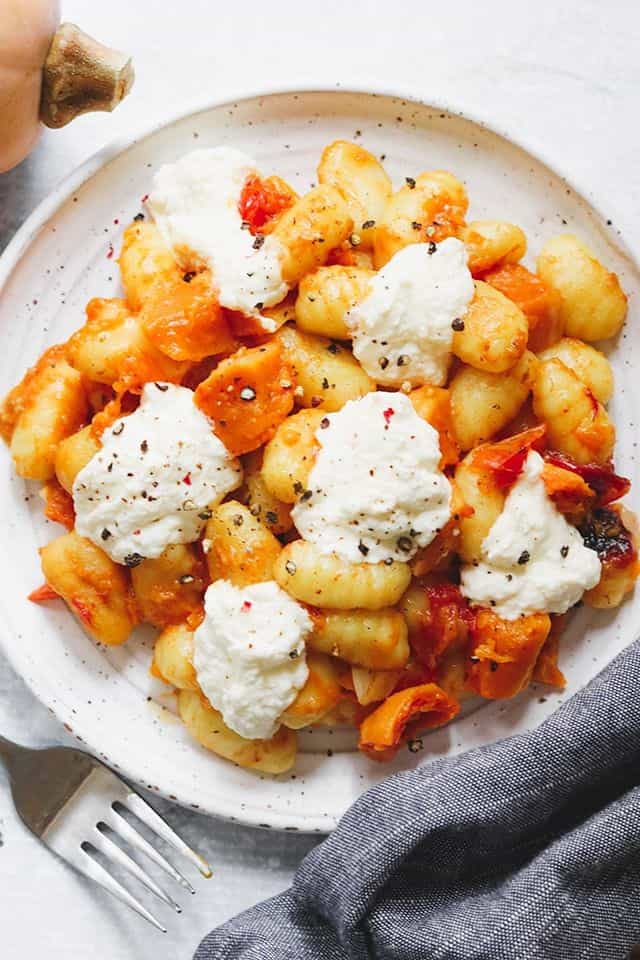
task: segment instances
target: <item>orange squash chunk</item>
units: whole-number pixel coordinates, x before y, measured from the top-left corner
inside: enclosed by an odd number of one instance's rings
[[[378,707],[366,717],[360,728],[359,749],[368,754],[374,759],[386,760],[391,758],[403,739],[409,738],[413,733],[441,726],[453,719],[459,711],[459,704],[435,683],[426,683],[421,685],[403,689],[391,695]]]
[[[468,680],[469,686],[479,694],[488,699],[512,698],[529,684],[537,660],[551,628],[549,614],[537,613],[511,621],[504,620],[489,609],[483,608],[478,611],[473,632]]]
[[[154,346],[173,360],[197,362],[208,356],[231,352],[236,344],[223,311],[218,302],[209,271],[195,274],[174,272],[159,279],[153,286],[141,309],[140,318],[143,329]]]
[[[278,426],[294,407],[293,372],[283,358],[281,346],[276,340],[253,348],[242,348],[219,364],[216,368],[195,390],[195,403],[213,422],[215,432],[232,454],[239,455],[253,451],[270,439]]]
[[[528,349],[537,352],[556,342],[562,336],[563,330],[559,307],[560,303],[558,294],[533,273],[520,264],[504,264],[485,273],[481,278],[516,303],[525,314],[529,322],[529,334]]]

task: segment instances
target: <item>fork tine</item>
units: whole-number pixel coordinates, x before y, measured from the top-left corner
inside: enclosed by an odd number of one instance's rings
[[[92,845],[111,860],[117,863],[126,870],[148,889],[166,904],[170,906],[178,913],[182,912],[180,905],[157,884],[152,878],[148,876],[138,863],[123,850],[108,836],[96,827],[91,841]]]
[[[109,872],[84,849],[78,847],[76,856],[65,855],[65,859],[77,870],[101,886],[111,894],[129,907],[160,931],[166,933],[167,929],[119,883],[115,880]]]
[[[191,893],[195,893],[194,888],[184,876],[151,844],[116,810],[112,807],[104,817],[104,821],[125,841],[145,855]]]
[[[212,877],[212,871],[208,863],[197,853],[193,850],[179,837],[159,814],[134,791],[129,791],[126,798],[123,802],[138,818],[197,867],[201,874],[206,878]]]

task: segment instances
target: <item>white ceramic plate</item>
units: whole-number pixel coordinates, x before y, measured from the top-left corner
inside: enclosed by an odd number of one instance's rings
[[[383,158],[395,182],[429,168],[449,168],[467,184],[471,200],[470,218],[504,218],[522,225],[530,241],[531,261],[546,238],[567,229],[579,233],[620,277],[631,301],[627,332],[635,328],[640,277],[634,264],[618,245],[603,220],[568,184],[538,159],[478,123],[434,107],[390,96],[332,91],[273,94],[215,106],[177,120],[122,148],[110,148],[87,163],[35,211],[0,260],[1,392],[5,392],[48,345],[63,340],[83,322],[83,308],[90,297],[119,294],[116,261],[123,228],[139,210],[155,168],[196,147],[232,144],[255,155],[263,172],[279,172],[300,191],[309,188],[322,147],[335,138],[355,139]],[[124,648],[106,650],[93,645],[61,604],[32,605],[25,596],[42,581],[36,549],[61,530],[43,520],[37,487],[15,478],[5,449],[0,463],[1,535],[5,560],[0,591],[3,645],[12,663],[34,692],[85,745],[131,778],[184,805],[249,824],[312,832],[331,830],[350,804],[368,787],[391,772],[533,727],[607,663],[633,636],[640,606],[640,593],[612,615],[580,610],[562,642],[562,664],[570,684],[562,695],[536,687],[512,701],[482,705],[449,727],[424,737],[424,749],[416,755],[403,750],[392,765],[377,765],[356,752],[352,733],[310,731],[301,736],[301,752],[294,772],[277,777],[257,776],[226,763],[195,745],[171,711],[173,698],[148,675],[152,634],[143,632]],[[628,332],[610,349],[618,386],[611,408],[618,427],[617,467],[639,487],[635,457],[634,424],[640,422],[640,394],[632,372],[640,368],[640,341]]]

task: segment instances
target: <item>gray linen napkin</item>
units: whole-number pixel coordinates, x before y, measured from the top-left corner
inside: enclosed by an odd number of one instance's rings
[[[640,644],[638,640],[535,731],[393,776],[366,792],[345,815],[333,834],[304,858],[292,889],[248,911],[209,934],[197,950],[195,960],[457,960],[617,960],[628,956],[634,944],[640,943]]]

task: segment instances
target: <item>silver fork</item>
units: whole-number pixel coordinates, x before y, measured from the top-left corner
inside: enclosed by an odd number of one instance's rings
[[[167,930],[96,858],[96,853],[127,871],[157,897],[179,913],[181,909],[178,903],[156,883],[130,855],[103,830],[108,827],[123,841],[145,855],[192,895],[196,891],[189,882],[121,813],[125,808],[199,869],[203,876],[210,877],[212,872],[205,860],[185,844],[159,814],[136,792],[94,757],[74,748],[58,747],[36,750],[25,748],[0,736],[0,758],[8,770],[15,807],[24,824],[47,846],[77,870],[99,884],[162,932]]]

